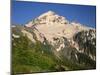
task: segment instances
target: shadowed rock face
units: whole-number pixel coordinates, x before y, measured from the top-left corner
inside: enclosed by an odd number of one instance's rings
[[[95,56],[96,58],[96,34],[95,30],[89,29],[91,30],[86,31],[82,31],[76,34],[74,38],[74,40],[78,43],[79,47],[79,51],[86,54],[87,55],[92,59],[95,61],[96,60]]]
[[[96,33],[95,29],[81,25],[80,23],[75,23],[73,22],[71,23],[63,17],[58,15],[55,12],[49,11],[41,15],[35,19],[31,21],[24,26],[21,26],[17,25],[12,27],[12,47],[15,51],[15,55],[14,53],[13,57],[16,57],[12,60],[17,60],[21,58],[16,58],[17,57],[16,50],[18,51],[17,49],[21,50],[23,56],[25,50],[30,52],[31,51],[34,53],[30,55],[29,53],[29,59],[33,59],[34,58],[30,56],[34,56],[35,57],[34,59],[35,61],[39,61],[38,59],[37,58],[43,55],[45,55],[44,56],[40,58],[46,59],[46,58],[50,59],[46,61],[49,61],[51,60],[51,62],[52,63],[48,64],[45,62],[44,66],[46,63],[49,67],[48,69],[54,68],[53,72],[54,71],[70,70],[83,69],[92,69],[96,68]],[[37,67],[42,71],[40,67],[41,67],[39,62]],[[35,62],[31,60],[32,61],[27,63],[31,64],[29,63],[34,63]],[[28,52],[27,51],[25,57],[28,57],[26,56]],[[44,61],[40,61],[41,62],[44,63]],[[33,55],[36,54],[36,57]],[[54,64],[56,63],[57,65]],[[52,64],[54,65],[49,65]],[[27,60],[26,58],[25,60]]]

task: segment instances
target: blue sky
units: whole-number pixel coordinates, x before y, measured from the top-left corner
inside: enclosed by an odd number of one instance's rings
[[[16,1],[15,1],[12,1],[11,12],[11,20],[12,24],[24,24],[33,19],[37,17],[43,13],[48,11],[51,10],[62,16],[67,17],[65,18],[71,22],[72,21],[76,21],[84,25],[91,26],[89,27],[94,27],[95,29],[96,25],[96,8],[97,7],[93,6],[77,5],[65,4],[48,3],[32,2]]]

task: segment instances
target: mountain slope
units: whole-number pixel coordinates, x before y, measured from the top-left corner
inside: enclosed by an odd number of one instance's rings
[[[57,15],[56,13],[52,11],[49,11],[32,20],[23,26],[15,25],[17,26],[12,26],[12,59],[13,69],[12,69],[14,74],[18,73],[22,73],[41,72],[58,71],[73,70],[88,69],[92,69],[96,68],[96,32],[94,28],[84,26],[79,23],[71,22],[71,23],[62,16]]]

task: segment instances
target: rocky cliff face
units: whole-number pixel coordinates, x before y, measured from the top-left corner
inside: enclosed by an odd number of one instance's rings
[[[28,38],[28,40],[29,40],[34,44],[38,41],[42,43],[46,48],[48,51],[49,49],[51,53],[53,53],[54,57],[58,60],[64,63],[68,66],[70,63],[71,65],[69,66],[71,69],[68,70],[75,69],[87,69],[91,68],[91,69],[96,67],[96,30],[90,27],[88,27],[84,26],[79,23],[71,22],[73,23],[71,23],[62,16],[57,15],[56,13],[52,11],[49,11],[41,15],[35,19],[31,21],[24,26],[13,26],[12,29],[12,40],[14,41],[15,39],[19,40],[18,39],[23,36]],[[76,68],[71,68],[73,67],[71,66],[76,66]],[[16,43],[13,43],[13,45],[16,45]],[[41,51],[41,53],[44,53],[44,51]],[[49,48],[48,47],[49,45]]]
[[[92,29],[91,29],[87,31],[82,31],[76,34],[74,38],[74,41],[78,43],[79,47],[78,51],[81,53],[83,53],[89,56],[92,60],[96,61],[96,31]]]

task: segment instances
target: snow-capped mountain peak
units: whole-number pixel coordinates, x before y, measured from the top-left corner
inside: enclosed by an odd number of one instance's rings
[[[40,16],[35,19],[31,21],[27,24],[24,26],[31,27],[35,25],[45,25],[43,24],[49,25],[56,24],[54,25],[59,24],[68,24],[68,22],[65,17],[59,15],[52,11],[48,11],[44,13],[40,15]]]
[[[69,23],[69,22],[65,17],[61,16],[50,10],[51,11],[48,11],[42,14],[38,17],[31,21],[29,23],[25,25],[27,27],[36,28],[39,32],[45,36],[48,41],[53,42],[54,42],[53,39],[53,38],[57,37],[61,38],[59,37],[65,37],[69,39],[73,38],[74,34],[78,33],[80,31],[84,30],[88,30],[88,27],[85,27],[83,26],[79,23],[73,23],[75,22]]]

